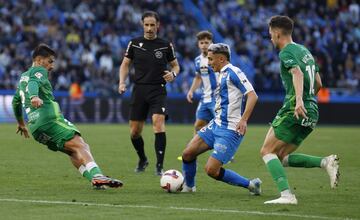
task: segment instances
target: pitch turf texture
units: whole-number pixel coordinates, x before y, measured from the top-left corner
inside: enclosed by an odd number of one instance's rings
[[[78,125],[85,139],[89,144],[97,162],[106,174],[124,181],[124,188],[101,191],[94,191],[89,184],[72,166],[67,156],[47,150],[44,146],[37,143],[32,139],[26,140],[15,134],[15,124],[0,124],[0,141],[1,145],[0,162],[0,219],[200,219],[326,219],[360,219],[360,161],[359,156],[360,148],[360,127],[318,127],[302,145],[298,152],[324,156],[333,153],[339,154],[340,159],[341,177],[340,186],[335,190],[330,190],[328,176],[324,170],[316,168],[310,169],[286,168],[291,187],[296,194],[299,202],[297,206],[263,205],[264,201],[276,198],[278,194],[276,188],[259,155],[259,151],[268,126],[250,126],[245,138],[236,155],[235,162],[225,166],[249,178],[260,177],[263,182],[263,195],[258,197],[250,196],[247,190],[222,183],[210,178],[202,171],[209,153],[202,154],[198,160],[197,190],[195,194],[167,194],[159,187],[159,177],[154,175],[155,154],[153,146],[154,138],[150,125],[146,125],[143,134],[147,154],[150,164],[144,173],[136,175],[133,171],[137,162],[137,157],[131,144],[127,125],[104,125],[82,124]],[[165,168],[181,170],[181,162],[176,159],[180,154],[192,135],[192,127],[188,125],[167,125],[167,146]]]

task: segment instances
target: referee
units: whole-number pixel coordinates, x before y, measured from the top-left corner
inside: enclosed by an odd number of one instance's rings
[[[157,159],[155,175],[162,175],[164,158],[166,145],[165,118],[167,113],[166,104],[166,96],[167,94],[165,84],[173,81],[179,72],[180,68],[176,58],[174,49],[172,44],[168,41],[157,37],[157,33],[160,23],[158,13],[151,11],[147,11],[142,16],[142,23],[144,31],[144,36],[139,37],[132,39],[129,43],[119,71],[119,93],[122,94],[126,91],[126,86],[125,82],[128,75],[130,63],[133,63],[135,69],[134,86],[132,93],[130,105],[130,133],[132,143],[139,157],[139,160],[135,172],[143,172],[149,164],[144,149],[144,142],[141,135],[149,111],[152,117],[153,130],[155,135],[155,150]],[[168,64],[170,64],[171,70],[168,69]]]

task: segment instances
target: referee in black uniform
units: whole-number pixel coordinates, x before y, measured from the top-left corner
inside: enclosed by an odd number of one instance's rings
[[[157,159],[155,175],[162,175],[164,158],[166,145],[165,122],[165,117],[167,113],[166,104],[166,96],[167,94],[165,84],[173,81],[179,72],[180,68],[174,52],[173,45],[168,41],[157,37],[157,33],[160,23],[158,13],[151,11],[147,11],[142,16],[142,22],[144,30],[144,36],[139,37],[132,39],[129,43],[119,71],[119,94],[126,92],[126,86],[125,82],[128,75],[130,63],[133,63],[135,71],[134,87],[132,93],[130,105],[130,131],[132,143],[139,157],[139,160],[135,172],[143,172],[149,164],[144,149],[144,142],[141,135],[145,121],[149,112],[152,117],[153,130],[155,135],[155,148]],[[168,63],[171,68],[169,71],[168,67]]]

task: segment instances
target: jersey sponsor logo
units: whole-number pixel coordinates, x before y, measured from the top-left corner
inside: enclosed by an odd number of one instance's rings
[[[43,76],[43,74],[39,72],[36,72],[34,75],[39,79]]]
[[[287,59],[289,60],[285,60],[284,63],[291,63],[295,61],[292,59]]]
[[[28,82],[29,80],[29,76],[23,76],[20,78],[20,82]]]
[[[209,74],[208,67],[209,66],[201,66],[200,69],[201,74]]]
[[[309,62],[307,61],[314,61],[314,59],[312,55],[308,53],[309,54],[307,54],[302,58],[302,62],[306,64],[307,63]]]
[[[155,53],[155,57],[159,59],[161,59],[163,57],[163,53],[160,51],[156,51]]]

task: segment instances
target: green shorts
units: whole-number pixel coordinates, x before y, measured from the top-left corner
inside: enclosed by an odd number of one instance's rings
[[[278,114],[275,118],[271,124],[274,130],[275,135],[278,139],[283,141],[287,143],[293,144],[299,146],[302,142],[313,130],[316,125],[318,117],[317,113],[312,114],[307,112],[308,119],[297,119],[291,114]]]
[[[59,118],[59,119],[52,121],[49,122],[41,126],[32,133],[33,136],[35,140],[42,144],[47,145],[50,150],[57,151],[64,151],[64,144],[75,136],[75,134],[80,134],[79,130],[76,128],[74,124],[63,118]]]

